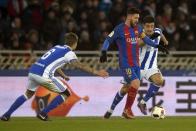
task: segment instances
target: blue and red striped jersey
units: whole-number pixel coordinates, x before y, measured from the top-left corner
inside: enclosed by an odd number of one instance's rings
[[[118,47],[119,55],[119,64],[120,68],[134,67],[137,66],[139,67],[139,37],[143,30],[142,27],[143,26],[137,25],[134,27],[130,27],[124,23],[120,23],[122,24],[117,25],[114,29],[108,36],[106,39],[107,39],[110,44],[112,43],[116,43]]]

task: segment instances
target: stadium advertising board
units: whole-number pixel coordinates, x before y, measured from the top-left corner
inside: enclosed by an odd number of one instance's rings
[[[120,89],[121,85],[120,80],[123,78],[119,77],[110,77],[106,79],[95,77],[86,77],[71,77],[71,81],[67,82],[72,93],[71,97],[62,105],[56,109],[52,111],[49,115],[54,116],[102,116],[111,104],[115,94]],[[192,115],[196,115],[196,77],[166,77],[166,82],[163,88],[161,88],[158,94],[153,99],[149,100],[148,105],[149,112],[155,104],[162,104],[166,111],[166,115],[175,115],[179,116]],[[4,113],[18,96],[24,93],[27,83],[27,77],[0,77],[0,87],[1,91],[0,96],[0,114]],[[40,86],[35,97],[27,102],[12,115],[17,116],[34,116],[36,111],[43,109],[57,94],[51,92]],[[142,83],[135,102],[133,108],[134,114],[138,116],[142,115],[137,107],[137,100],[146,93],[149,84],[145,79]],[[126,98],[119,104],[114,112],[114,116],[120,116],[123,110]]]

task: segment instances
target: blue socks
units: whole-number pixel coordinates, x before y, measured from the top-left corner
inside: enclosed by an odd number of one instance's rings
[[[120,90],[119,93],[118,91],[115,97],[111,106],[111,110],[113,111],[117,105],[123,98],[124,96],[120,94]]]
[[[11,114],[23,104],[27,99],[25,96],[26,95],[22,95],[16,99],[14,103],[13,103],[9,109],[4,115],[7,116],[11,116]]]
[[[11,116],[11,114],[23,104],[27,99],[25,96],[26,95],[22,95],[16,99],[14,103],[13,103],[9,109],[4,115],[5,116]],[[55,108],[59,105],[64,102],[64,100],[62,96],[60,95],[59,95],[55,98],[54,99],[42,112],[46,114],[50,111]]]
[[[144,98],[142,99],[146,102],[157,93],[160,87],[157,86],[151,83],[149,88]]]
[[[51,103],[49,103],[49,105],[40,112],[46,114],[49,112],[64,102],[63,96],[59,95],[53,99]]]

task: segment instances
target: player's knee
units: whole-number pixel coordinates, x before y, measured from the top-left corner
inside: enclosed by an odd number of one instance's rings
[[[163,87],[165,82],[164,79],[158,79],[153,83],[158,86]]]
[[[138,89],[140,85],[140,81],[139,80],[136,80],[132,81],[130,86],[136,89]]]
[[[128,91],[128,89],[129,89],[127,85],[124,85],[121,89],[120,91],[121,95],[125,95]]]
[[[28,90],[25,92],[25,96],[29,99],[33,96],[35,92],[33,91]]]

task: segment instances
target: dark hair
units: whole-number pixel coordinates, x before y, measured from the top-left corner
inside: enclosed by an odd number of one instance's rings
[[[64,37],[64,39],[65,43],[69,46],[71,46],[77,42],[78,41],[78,37],[75,33],[71,32],[70,33],[66,33]]]
[[[130,8],[128,8],[127,11],[127,15],[130,14],[140,14],[140,10],[138,8],[132,7]]]
[[[143,24],[150,23],[154,23],[155,21],[154,17],[153,17],[149,15],[145,16],[143,20]]]

